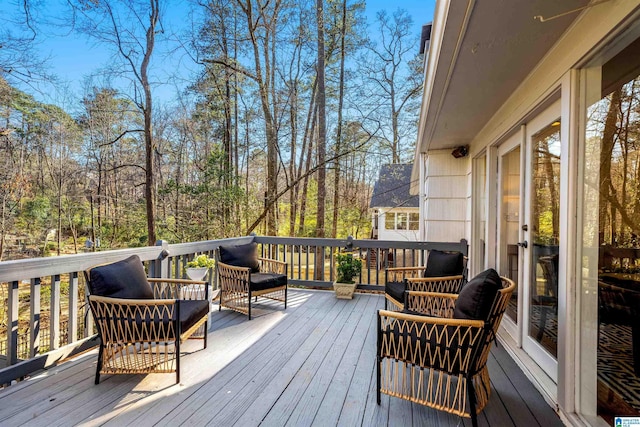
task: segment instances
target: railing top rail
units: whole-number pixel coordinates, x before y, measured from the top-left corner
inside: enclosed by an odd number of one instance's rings
[[[177,256],[191,254],[197,252],[203,252],[215,249],[222,245],[237,245],[250,243],[254,240],[254,236],[247,236],[243,237],[237,237],[196,242],[169,244],[168,246],[169,256]]]
[[[114,262],[135,254],[137,254],[144,261],[159,259],[163,249],[161,246],[137,247],[136,248],[112,250],[101,252],[97,252],[78,254],[64,255],[53,257],[48,257],[32,258],[21,260],[4,261],[0,262],[0,282],[11,282],[33,277],[42,277],[69,272],[82,271],[98,264]]]
[[[363,239],[359,240],[351,239],[310,238],[259,236],[246,236],[241,237],[195,242],[143,247],[78,254],[0,262],[0,282],[10,282],[33,277],[41,277],[77,271],[82,271],[98,264],[114,262],[135,254],[139,256],[144,261],[158,260],[164,257],[162,251],[167,248],[170,256],[176,256],[185,255],[217,249],[220,245],[229,245],[244,244],[253,241],[257,243],[329,247],[341,248],[350,245],[355,249],[382,248],[386,249],[441,250],[458,250],[467,256],[468,248],[467,241],[463,239],[458,242],[424,242],[390,241]]]
[[[457,250],[461,252],[465,255],[468,255],[468,242],[464,239],[457,242],[433,242],[411,241],[391,241],[367,239],[345,239],[315,238],[307,237],[303,238],[295,237],[287,237],[255,236],[256,243],[317,246],[336,247],[345,247],[349,243],[355,248],[364,248],[406,249],[425,250]]]

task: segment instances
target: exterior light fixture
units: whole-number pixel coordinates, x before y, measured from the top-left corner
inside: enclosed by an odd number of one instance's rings
[[[466,146],[460,146],[454,149],[451,154],[454,158],[462,158],[468,155],[469,149],[468,145],[464,145]]]

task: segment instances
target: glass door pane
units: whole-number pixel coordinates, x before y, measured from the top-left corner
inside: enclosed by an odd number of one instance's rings
[[[532,136],[531,143],[532,149],[531,218],[530,237],[532,245],[529,282],[529,289],[527,301],[529,305],[528,334],[555,358],[557,357],[558,305],[558,274],[560,206],[562,202],[559,198],[560,190],[560,121],[558,119]]]
[[[640,37],[607,62],[584,70],[585,94],[586,101],[583,157],[580,163],[585,166],[581,178],[583,182],[581,202],[582,212],[580,260],[580,346],[579,350],[580,374],[580,414],[592,424],[597,423],[597,416],[602,417],[610,426],[618,416],[640,417],[640,72]]]
[[[513,280],[518,284],[519,253],[518,248],[520,220],[520,147],[518,144],[514,149],[500,155],[499,164],[500,177],[499,236],[499,273]],[[517,324],[518,304],[518,292],[517,287],[507,307],[506,315]]]

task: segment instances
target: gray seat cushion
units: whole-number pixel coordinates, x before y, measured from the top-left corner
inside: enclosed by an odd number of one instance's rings
[[[147,280],[146,274],[142,263],[140,259],[136,254],[132,256],[117,262],[92,268],[89,272],[89,288],[92,295],[117,298],[132,299],[153,299],[154,295],[151,287]]]
[[[286,275],[281,274],[269,273],[252,273],[250,277],[250,287],[251,291],[259,291],[287,285],[287,279]]]
[[[179,300],[177,304],[180,304],[180,317],[181,331],[183,332],[195,325],[202,318],[209,313],[209,302],[206,300]]]
[[[385,293],[392,297],[395,300],[403,304],[404,304],[406,286],[404,281],[400,282],[393,281],[385,283]]]

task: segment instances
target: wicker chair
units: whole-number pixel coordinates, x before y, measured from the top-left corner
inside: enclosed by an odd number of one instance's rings
[[[176,383],[180,383],[180,343],[189,338],[200,338],[204,340],[204,349],[207,345],[207,324],[209,309],[207,282],[178,279],[163,279],[147,278],[140,258],[136,255],[121,261],[94,267],[84,272],[90,293],[89,302],[101,342],[99,351],[95,382],[99,383],[101,374],[176,373]]]
[[[481,295],[482,302],[474,304],[473,297],[478,297],[476,278],[465,285],[459,294],[407,291],[407,313],[380,310],[378,316],[377,368],[378,393],[377,400],[380,405],[380,394],[383,393],[458,415],[471,418],[473,425],[477,427],[477,414],[481,412],[487,403],[490,395],[490,379],[486,364],[490,350],[509,299],[515,288],[514,282],[490,270],[493,279],[481,278],[477,281],[493,282],[497,292]],[[464,290],[471,284],[470,293]]]
[[[251,302],[253,298],[263,297],[284,302],[285,310],[287,305],[287,263],[272,259],[258,257],[256,252],[257,246],[254,242],[246,245],[230,246],[219,246],[219,259],[217,263],[218,282],[220,290],[220,298],[219,311],[223,307],[231,309],[247,315],[251,321]]]
[[[464,273],[466,261],[465,257],[459,252],[446,252],[435,250],[430,250],[426,267],[406,267],[386,268],[385,273],[385,309],[401,312],[404,308],[404,301],[405,291],[417,291],[447,293],[458,293],[465,281]]]

